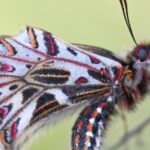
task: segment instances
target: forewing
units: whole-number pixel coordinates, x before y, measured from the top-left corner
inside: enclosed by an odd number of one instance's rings
[[[82,45],[76,45],[68,44],[52,34],[46,31],[35,28],[29,27],[27,27],[22,33],[17,36],[13,37],[12,38],[13,41],[17,43],[23,45],[21,46],[26,47],[29,49],[48,59],[55,59],[59,61],[70,61],[71,63],[75,63],[76,65],[80,65],[89,66],[98,70],[105,69],[107,70],[112,77],[112,78],[116,78],[112,75],[114,74],[113,71],[115,66],[115,71],[121,72],[121,70],[119,70],[122,66],[123,65],[121,61],[117,58],[110,52],[106,50],[100,48]]]
[[[96,48],[92,47],[88,48],[86,47],[76,46],[66,43],[48,32],[35,28],[27,27],[22,33],[14,37],[5,36],[0,38],[0,130],[0,138],[2,144],[9,147],[15,139],[23,135],[25,130],[31,127],[35,124],[45,123],[42,119],[50,118],[51,114],[65,110],[66,107],[72,107],[85,101],[92,103],[97,100],[97,98],[108,93],[110,93],[112,85],[116,80],[120,80],[122,71],[122,63],[111,55],[111,53],[103,50],[99,53],[98,53]],[[106,57],[107,54],[112,57]]]
[[[120,59],[115,56],[112,52],[112,51],[107,50],[103,48],[89,45],[84,44],[80,44],[74,43],[72,44],[80,48],[90,52],[93,53],[106,57],[114,60],[121,63],[123,66],[125,63],[126,62],[122,62],[124,61]]]

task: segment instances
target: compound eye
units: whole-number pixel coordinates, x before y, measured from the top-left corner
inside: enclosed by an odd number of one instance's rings
[[[147,58],[148,53],[147,52],[145,49],[140,49],[138,53],[138,55],[141,61],[145,61]]]

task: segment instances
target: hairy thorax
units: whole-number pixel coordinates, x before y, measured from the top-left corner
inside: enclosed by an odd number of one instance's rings
[[[145,95],[146,94],[148,93],[148,89],[149,79],[150,75],[148,71],[144,69],[139,67],[139,68],[130,69],[129,65],[128,67],[125,67],[123,73],[123,79],[122,77],[123,83],[122,81],[121,85],[123,92],[122,96],[124,101],[124,104],[130,107],[131,107],[137,102],[141,101]]]

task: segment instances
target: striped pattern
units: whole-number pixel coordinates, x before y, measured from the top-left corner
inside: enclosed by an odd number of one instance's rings
[[[95,98],[99,96],[103,95],[109,92],[111,90],[107,87],[102,87],[98,89],[92,89],[94,90],[90,89],[92,90],[89,89],[89,90],[78,93],[77,93],[73,96],[70,97],[70,99],[71,99],[73,103],[78,103],[84,100],[89,100],[90,98],[93,102],[94,100],[93,99],[93,95],[95,100],[97,100]]]
[[[37,93],[38,93],[39,90],[37,88],[33,87],[29,87],[25,89],[22,91],[23,98],[22,103],[23,104],[29,100],[31,98]]]
[[[32,48],[38,48],[38,42],[37,42],[35,33],[33,28],[31,27],[27,27],[27,31],[30,39],[30,43]]]
[[[59,53],[58,46],[55,41],[55,40],[50,33],[46,32],[44,34],[45,45],[47,48],[47,54],[51,56],[55,56]]]
[[[101,98],[101,100],[85,108],[80,115],[80,116],[77,120],[72,130],[72,144],[73,150],[80,150],[78,149],[87,150],[92,150],[95,148],[97,148],[101,146],[102,140],[103,131],[106,126],[106,122],[109,116],[112,114],[113,110],[113,105],[109,102],[108,101],[109,97],[103,97],[105,98]],[[99,134],[98,132],[99,129]]]
[[[0,131],[0,140],[4,146],[5,145],[7,148],[11,148],[10,147],[12,143],[16,138],[17,133],[18,131],[17,130],[20,119],[19,117],[15,122],[12,123],[11,127],[8,128]]]
[[[1,36],[0,38],[0,44],[3,44],[7,49],[6,55],[8,56],[12,56],[16,54],[17,52],[13,46],[3,38]]]
[[[80,106],[80,103],[87,102],[89,105],[81,114],[77,120],[73,129],[72,142],[72,149],[79,150],[79,149],[88,150],[92,150],[100,147],[102,140],[102,136],[108,116],[112,114],[113,110],[113,106],[117,103],[121,102],[129,108],[147,92],[148,86],[149,74],[144,70],[141,71],[141,76],[142,80],[139,81],[135,75],[136,71],[133,68],[133,61],[128,63],[116,58],[112,53],[100,48],[82,45],[82,49],[70,44],[66,43],[53,35],[45,31],[31,27],[27,27],[23,33],[15,37],[0,37],[0,106],[1,110],[0,117],[0,144],[7,148],[13,143],[14,143],[16,138],[19,140],[21,135],[25,134],[27,129],[31,128],[35,122],[37,126],[37,130],[46,123],[42,119],[47,119],[57,111],[59,116],[61,110],[65,109],[67,107]],[[133,83],[135,80],[136,84],[135,88],[130,88],[129,83]],[[115,96],[118,98],[116,102]],[[42,125],[38,125],[39,121]]]
[[[97,80],[98,80],[104,83],[111,83],[112,79],[112,78],[109,73],[110,72],[106,72],[108,71],[104,68],[103,68],[98,72],[90,70],[88,70],[89,75],[96,79]]]
[[[36,109],[35,110],[33,114],[33,116],[31,120],[30,124],[32,124],[45,117],[52,113],[62,109],[66,107],[68,105],[60,105],[57,100],[56,101],[55,95],[48,93],[44,93],[42,96],[41,95],[37,101]]]
[[[68,70],[60,68],[54,67],[50,67],[48,68],[44,68],[33,71],[30,75],[31,78],[36,81],[46,84],[63,84],[68,81],[70,74],[70,72]]]

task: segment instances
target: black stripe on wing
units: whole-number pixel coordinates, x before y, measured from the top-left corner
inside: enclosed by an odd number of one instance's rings
[[[70,74],[71,73],[67,70],[62,69],[58,68],[54,67],[56,68],[43,68],[33,71],[30,75],[32,79],[38,82],[46,84],[63,84],[67,82],[69,78]]]

